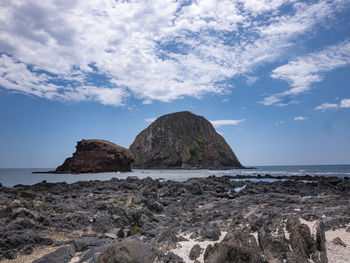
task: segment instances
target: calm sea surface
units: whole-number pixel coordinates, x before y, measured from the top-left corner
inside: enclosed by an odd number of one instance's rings
[[[155,179],[160,178],[167,180],[183,181],[193,177],[206,177],[212,175],[220,176],[227,175],[262,175],[269,174],[273,176],[284,175],[313,175],[335,177],[350,177],[350,165],[304,165],[302,166],[258,166],[257,169],[251,170],[144,170],[136,169],[132,172],[124,173],[107,173],[85,174],[32,174],[33,171],[44,171],[53,170],[53,168],[9,169],[0,169],[0,182],[4,186],[13,186],[17,184],[31,185],[45,180],[48,182],[63,182],[72,183],[77,181],[100,180],[108,180],[114,177],[122,179],[132,175],[140,178],[151,177]]]

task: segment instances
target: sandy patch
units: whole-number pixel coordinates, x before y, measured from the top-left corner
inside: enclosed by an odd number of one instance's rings
[[[210,244],[215,245],[213,244],[218,243],[222,241],[227,233],[222,231],[220,237],[218,241],[199,241],[194,239],[190,239],[191,233],[187,234],[183,234],[181,235],[190,241],[182,241],[177,243],[177,248],[169,251],[181,257],[182,257],[185,263],[189,263],[193,262],[193,261],[189,259],[189,254],[191,250],[194,245],[198,244],[203,250],[201,254],[197,259],[199,262],[203,263],[204,261],[204,252],[207,246]]]
[[[327,252],[328,262],[333,263],[349,263],[350,261],[350,233],[346,232],[345,228],[340,228],[333,231],[334,230],[329,230],[325,232],[326,238],[326,246]],[[316,221],[311,221],[311,222],[301,219],[300,218],[301,223],[307,224],[310,229],[312,235],[316,234],[315,233],[315,229],[314,226]],[[348,246],[346,247],[345,247],[338,245],[333,244],[333,239],[337,237],[338,237]]]
[[[328,262],[333,263],[349,263],[350,261],[350,233],[345,231],[344,227],[343,229],[337,229],[333,231],[332,230],[326,231],[326,244],[327,250]],[[348,246],[346,247],[345,247],[338,245],[333,244],[333,239],[337,237],[338,237]]]

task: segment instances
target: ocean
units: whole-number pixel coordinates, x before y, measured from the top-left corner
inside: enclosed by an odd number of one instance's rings
[[[235,170],[148,170],[136,169],[132,172],[120,173],[102,173],[80,174],[32,174],[33,171],[44,171],[55,170],[52,168],[23,168],[19,169],[15,168],[9,169],[0,169],[0,183],[4,186],[10,187],[18,184],[31,185],[38,183],[44,180],[48,182],[60,182],[73,183],[78,181],[101,180],[108,180],[114,177],[117,178],[124,179],[130,176],[136,176],[141,179],[142,178],[150,177],[155,179],[159,179],[179,181],[184,181],[190,178],[197,177],[207,177],[211,175],[219,176],[230,175],[262,175],[269,174],[273,176],[278,176],[282,175],[286,176],[301,175],[336,177],[350,177],[350,165],[300,165],[298,166],[257,166],[256,169],[243,170],[239,169]]]

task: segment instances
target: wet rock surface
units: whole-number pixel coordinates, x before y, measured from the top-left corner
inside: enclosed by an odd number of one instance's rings
[[[189,262],[190,258],[202,262],[312,262],[327,263],[325,231],[332,229],[346,228],[350,222],[350,183],[349,179],[310,177],[289,177],[288,180],[271,182],[233,181],[242,177],[219,177],[211,176],[206,178],[190,179],[185,182],[154,180],[150,178],[140,179],[133,177],[123,180],[114,178],[107,181],[93,181],[77,182],[72,184],[43,182],[32,186],[19,185],[9,188],[0,186],[0,258],[13,259],[20,255],[31,254],[33,250],[54,246],[59,249],[34,262],[70,262],[74,257],[76,262],[138,262],[137,257],[158,262]],[[210,245],[202,246],[191,245],[186,255],[175,255],[174,250],[189,238],[201,242],[210,242]],[[315,225],[315,229],[311,229],[299,219],[310,221],[318,220]],[[238,193],[233,190],[246,185]],[[259,178],[270,178],[268,175]],[[117,260],[118,255],[123,258]]]

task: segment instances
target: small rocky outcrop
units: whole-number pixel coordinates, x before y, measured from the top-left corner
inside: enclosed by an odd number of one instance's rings
[[[217,243],[213,246],[209,245],[205,251],[204,262],[207,263],[267,263],[264,259],[260,251],[255,238],[253,235],[250,235],[241,231],[236,231],[238,232],[228,233],[222,242]]]
[[[102,140],[98,140],[94,139],[92,140],[83,140],[78,142],[76,147],[76,151],[72,157],[66,159],[62,165],[58,167],[55,171],[57,173],[88,173],[111,172],[115,172],[119,171],[124,172],[131,171],[131,164],[133,161],[132,155],[128,149],[122,147],[108,141]]]
[[[187,169],[191,168],[202,169],[219,169],[244,168],[241,164],[230,147],[222,136],[216,132],[211,123],[203,117],[199,116],[187,111],[164,115],[160,117],[138,135],[132,144],[129,149],[133,153],[135,160],[133,166],[136,168],[182,168]]]

